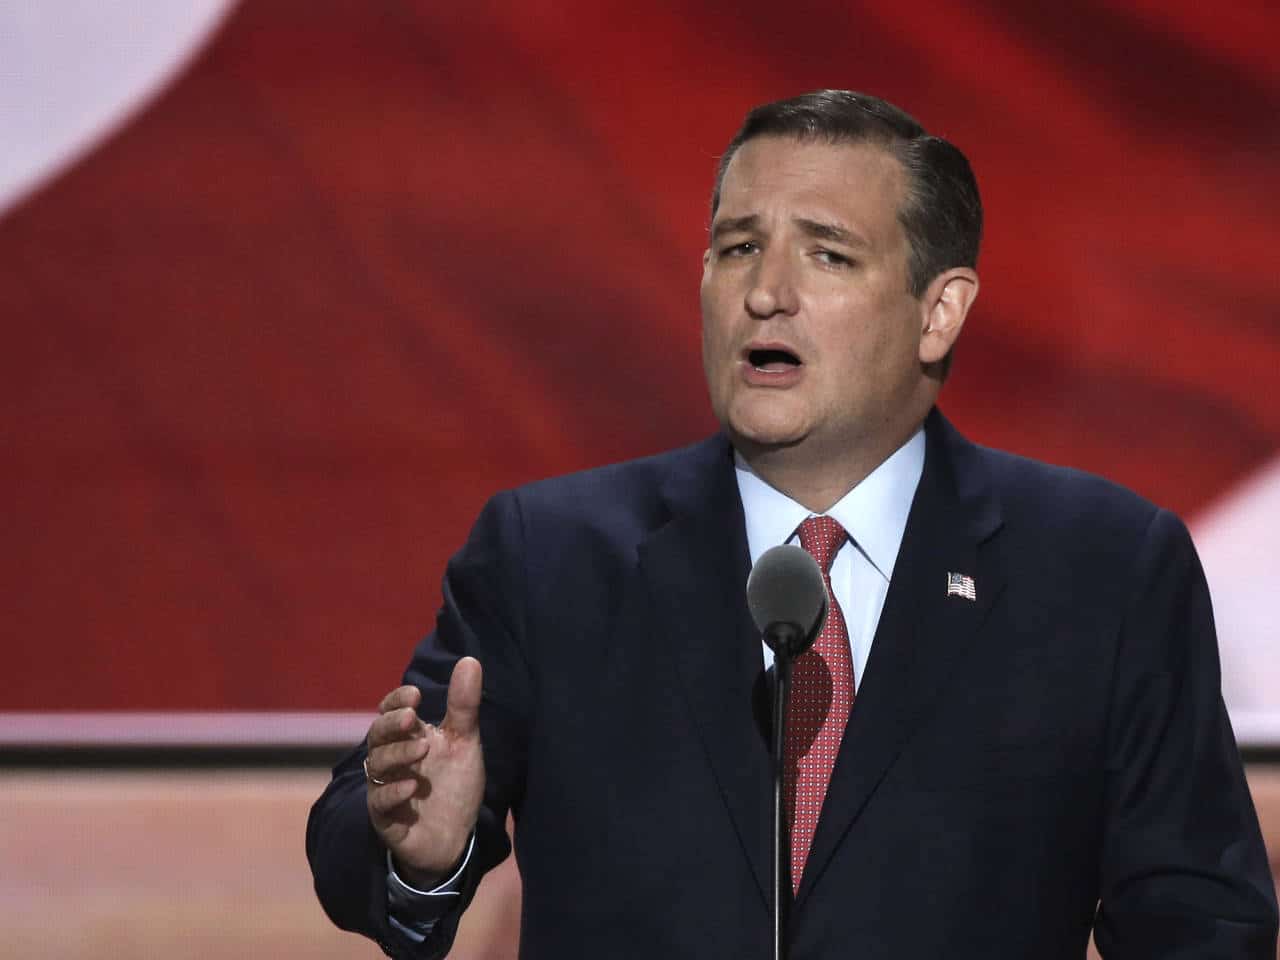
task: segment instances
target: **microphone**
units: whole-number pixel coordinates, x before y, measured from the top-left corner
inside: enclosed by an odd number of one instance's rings
[[[789,844],[785,819],[783,789],[784,724],[789,693],[792,660],[806,651],[814,642],[826,619],[829,602],[822,572],[813,557],[798,545],[782,545],[771,548],[762,555],[749,574],[746,591],[749,611],[766,644],[774,651],[773,718],[771,744],[773,778],[773,960],[788,960],[787,933],[791,895]]]
[[[825,584],[818,564],[808,552],[796,545],[780,545],[767,550],[752,568],[747,581],[747,604],[752,617],[765,642],[778,657],[794,658],[805,652],[812,644],[825,622],[829,605]]]

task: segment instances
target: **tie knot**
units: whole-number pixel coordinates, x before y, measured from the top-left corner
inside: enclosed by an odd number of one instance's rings
[[[802,522],[798,531],[802,548],[814,557],[824,574],[828,574],[834,557],[847,538],[846,531],[837,521],[828,516],[811,516]]]

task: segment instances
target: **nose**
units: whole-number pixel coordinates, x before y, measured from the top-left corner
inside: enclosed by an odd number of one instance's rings
[[[767,319],[778,314],[789,315],[794,314],[798,306],[798,299],[793,268],[789,258],[784,250],[766,248],[758,255],[745,298],[745,309],[750,316],[757,319]]]

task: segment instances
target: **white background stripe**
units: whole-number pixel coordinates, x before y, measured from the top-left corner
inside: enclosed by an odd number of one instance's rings
[[[170,747],[182,746],[227,747],[261,746],[296,747],[355,744],[362,740],[376,714],[372,712],[174,712],[107,712],[0,712],[0,746],[77,746],[94,747],[125,746]]]
[[[215,747],[319,747],[353,745],[362,740],[375,715],[371,712],[174,712],[107,712],[0,712],[0,747],[65,746],[104,747],[169,747],[192,746]],[[1240,746],[1264,747],[1280,744],[1280,711],[1231,711],[1231,720]]]
[[[61,172],[129,120],[177,74],[210,37],[234,5],[234,0],[0,0],[0,213]]]

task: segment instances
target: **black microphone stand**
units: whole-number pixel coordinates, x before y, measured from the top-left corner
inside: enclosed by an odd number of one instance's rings
[[[785,716],[791,681],[793,650],[807,646],[803,633],[794,624],[778,623],[769,626],[765,633],[765,641],[774,653],[773,715],[771,745],[773,773],[773,954],[774,960],[787,960],[787,929],[792,896],[790,870],[790,854],[783,796]]]

